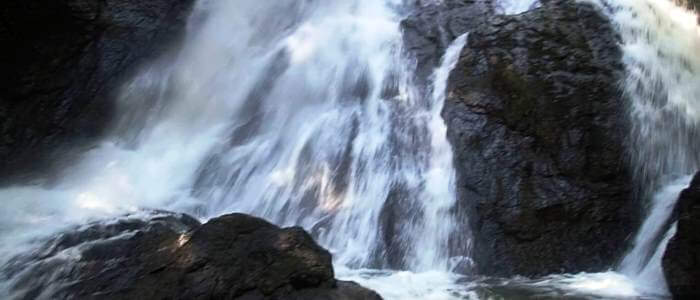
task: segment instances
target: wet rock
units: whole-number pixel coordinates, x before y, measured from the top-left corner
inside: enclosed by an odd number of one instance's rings
[[[13,279],[13,290],[19,299],[261,299],[381,299],[377,294],[354,283],[335,280],[330,253],[316,244],[302,228],[280,228],[259,218],[241,214],[233,214],[215,218],[202,225],[190,217],[163,212],[155,212],[147,216],[130,216],[113,221],[91,224],[59,236],[35,252],[13,260],[4,275]]]
[[[53,162],[52,153],[63,153],[77,145],[86,146],[103,132],[113,112],[111,94],[116,88],[140,62],[149,61],[166,50],[181,35],[193,0],[146,0],[34,0],[7,2],[0,9],[0,41],[4,46],[0,52],[0,62],[3,67],[0,97],[0,167],[2,171],[0,182],[47,170]]]
[[[404,46],[409,54],[416,58],[417,66],[417,74],[419,79],[427,78],[438,65],[442,55],[451,42],[457,37],[475,27],[485,20],[486,16],[493,14],[494,10],[490,1],[472,1],[450,0],[438,4],[426,5],[418,9],[416,13],[410,16],[401,22]]]
[[[677,220],[677,230],[675,235],[671,239],[668,244],[664,254],[662,263],[666,279],[670,290],[674,298],[681,299],[697,298],[700,294],[700,251],[700,233],[697,228],[700,228],[700,173],[696,174],[689,187],[680,193],[673,215],[673,220]]]
[[[690,9],[700,9],[700,0],[676,0],[676,2],[685,6]]]
[[[443,116],[448,126],[448,138],[453,146],[458,179],[459,212],[473,233],[472,255],[480,273],[501,276],[524,275],[533,276],[554,273],[606,270],[622,256],[629,237],[639,224],[639,205],[633,195],[632,180],[624,159],[624,134],[627,130],[625,104],[617,85],[623,74],[616,34],[609,22],[590,5],[567,1],[543,1],[540,8],[515,16],[496,16],[474,5],[461,8],[466,14],[439,13],[458,20],[441,21],[437,24],[467,24],[454,29],[450,37],[469,31],[468,42],[450,79]],[[419,51],[441,52],[418,45],[418,64],[430,68],[435,62],[423,62]],[[426,18],[423,13],[411,18]],[[435,32],[423,28],[421,32]]]

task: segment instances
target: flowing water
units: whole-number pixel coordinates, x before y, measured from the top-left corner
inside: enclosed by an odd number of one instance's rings
[[[469,232],[459,227],[463,242],[449,244],[449,238],[457,229],[450,210],[455,202],[452,149],[446,139],[446,127],[440,116],[448,76],[466,40],[466,34],[456,40],[426,88],[413,83],[412,61],[404,53],[399,22],[411,6],[401,0],[309,1],[204,1],[197,2],[185,43],[174,60],[152,64],[125,86],[117,102],[119,116],[112,134],[102,145],[86,154],[81,163],[60,175],[61,180],[51,185],[15,187],[0,192],[11,209],[4,210],[2,251],[9,257],[38,236],[51,234],[71,224],[146,208],[186,212],[204,220],[231,212],[243,212],[266,218],[282,226],[301,225],[334,254],[334,264],[346,268],[402,269],[417,272],[448,272],[452,265],[468,263]]]
[[[647,212],[648,216],[634,240],[633,248],[620,264],[619,271],[634,280],[639,288],[648,293],[664,295],[668,293],[661,267],[661,259],[667,243],[676,231],[669,219],[679,193],[688,185],[691,177],[700,168],[700,132],[698,128],[700,117],[700,31],[696,14],[665,0],[619,0],[615,1],[595,1],[610,17],[617,26],[622,38],[622,49],[628,78],[623,82],[624,91],[630,102],[629,112],[632,125],[630,144],[631,156],[637,182],[642,187],[641,196],[651,199]]]
[[[0,263],[18,253],[31,250],[35,241],[72,225],[142,209],[163,209],[187,213],[204,220],[229,212],[244,212],[264,217],[280,225],[301,225],[334,254],[337,277],[353,280],[377,290],[388,299],[469,299],[509,297],[637,297],[644,294],[664,294],[663,286],[656,286],[650,291],[640,288],[640,282],[658,279],[659,250],[673,233],[661,232],[678,191],[687,184],[687,175],[697,168],[695,124],[700,86],[695,85],[698,68],[698,30],[686,20],[694,15],[658,0],[626,0],[597,2],[620,27],[629,77],[624,86],[632,102],[634,156],[640,179],[652,191],[661,190],[633,250],[618,273],[554,275],[534,280],[525,278],[500,279],[471,277],[451,272],[456,265],[471,265],[469,231],[460,227],[449,211],[455,202],[453,158],[441,115],[448,76],[467,40],[466,33],[453,41],[425,87],[413,82],[413,62],[404,52],[399,22],[412,7],[401,0],[255,1],[199,0],[191,18],[186,40],[173,59],[154,63],[125,85],[118,100],[119,117],[110,136],[98,147],[86,153],[80,163],[60,174],[60,180],[39,186],[17,186],[0,191],[5,207],[0,213]],[[501,13],[516,14],[537,6],[536,1],[503,1]],[[8,286],[0,286],[0,296],[9,292]]]

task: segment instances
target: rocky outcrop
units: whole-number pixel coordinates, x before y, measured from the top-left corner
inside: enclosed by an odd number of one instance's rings
[[[37,171],[45,171],[53,161],[51,154],[60,152],[64,154],[72,145],[83,145],[100,135],[110,119],[112,110],[110,95],[122,81],[140,62],[149,61],[167,49],[183,30],[193,0],[34,0],[5,2],[0,10],[0,41],[3,45],[0,56],[3,71],[1,80],[3,87],[0,96],[0,158],[1,182]]]
[[[697,228],[700,228],[700,173],[696,174],[689,187],[680,193],[678,201],[674,210],[672,219],[677,221],[677,230],[675,235],[671,239],[668,244],[664,254],[662,263],[666,279],[670,290],[675,299],[685,299],[698,298],[700,295],[700,251],[700,233]]]
[[[448,137],[453,146],[458,177],[459,211],[468,221],[473,233],[473,257],[480,273],[499,276],[526,275],[533,276],[554,273],[605,270],[621,257],[627,244],[626,239],[639,225],[639,206],[633,196],[632,181],[624,162],[624,134],[627,130],[625,104],[617,85],[623,71],[616,33],[606,19],[591,6],[570,1],[543,1],[540,8],[515,16],[495,16],[468,1],[457,9],[464,13],[453,14],[455,7],[429,15],[421,13],[412,20],[436,19],[438,24],[447,24],[444,30],[405,30],[408,45],[417,45],[419,68],[424,64],[420,51],[437,52],[420,44],[432,45],[438,40],[422,32],[438,32],[449,38],[468,31],[468,42],[450,79],[443,116],[448,126]]]
[[[91,224],[63,234],[48,242],[39,250],[14,260],[10,266],[6,266],[4,275],[13,279],[13,290],[17,299],[262,299],[363,299],[372,300],[381,299],[377,294],[354,283],[335,280],[330,253],[322,248],[301,228],[280,228],[261,219],[241,214],[223,215],[202,225],[191,217],[163,212],[153,212],[146,216],[130,216],[112,221]]]

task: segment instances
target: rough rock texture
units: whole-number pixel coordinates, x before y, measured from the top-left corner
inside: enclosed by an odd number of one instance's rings
[[[454,8],[441,13],[436,23],[449,25],[441,33],[450,37],[469,31],[468,42],[450,79],[443,116],[448,126],[448,137],[453,146],[458,177],[459,212],[465,215],[473,232],[473,255],[479,273],[504,276],[605,270],[621,257],[627,244],[626,239],[639,225],[639,206],[633,196],[632,181],[624,162],[624,134],[627,130],[625,103],[616,85],[623,71],[616,35],[607,20],[591,6],[568,1],[542,1],[542,7],[517,16],[492,16],[467,0],[457,15]],[[418,54],[419,70],[425,63],[421,52],[431,53],[440,52],[421,44],[434,45],[437,40],[427,33],[441,32],[436,30],[412,30],[414,21],[409,20],[405,38]],[[412,20],[437,19],[422,12]]]
[[[232,214],[213,219],[202,225],[188,216],[157,212],[146,219],[130,217],[111,222],[88,225],[75,231],[64,234],[49,242],[41,251],[17,258],[4,274],[17,279],[14,289],[20,299],[185,299],[340,299],[381,299],[377,294],[354,283],[335,281],[330,253],[317,245],[303,229],[296,227],[282,229],[261,219],[241,214]]]
[[[1,82],[3,86],[0,95],[0,170],[4,170],[0,182],[38,170],[46,170],[54,152],[64,152],[68,149],[54,150],[70,141],[72,145],[85,144],[100,135],[110,118],[111,108],[110,94],[140,62],[153,60],[156,55],[161,53],[182,33],[193,0],[33,0],[29,1],[9,1],[0,8],[0,41],[4,46],[0,52],[0,63],[3,67]]]
[[[430,75],[434,68],[438,66],[444,51],[455,38],[477,26],[494,13],[493,4],[489,1],[480,1],[446,0],[443,5],[427,5],[419,9],[417,13],[410,16],[402,21],[401,25],[404,36],[404,45],[409,54],[416,58],[418,79],[424,79]]]
[[[700,295],[700,231],[697,230],[700,228],[700,173],[696,174],[689,187],[680,193],[673,215],[672,219],[677,220],[677,231],[675,235],[669,242],[663,257],[663,267],[669,288],[674,298],[681,299],[697,299]]]

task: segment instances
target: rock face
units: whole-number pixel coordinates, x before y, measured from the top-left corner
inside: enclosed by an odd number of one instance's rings
[[[675,235],[669,242],[665,251],[662,262],[665,275],[670,290],[675,299],[686,299],[697,298],[700,294],[700,251],[700,233],[697,228],[700,228],[700,173],[696,174],[689,187],[685,190],[681,192],[673,214],[673,219],[677,221],[677,231]]]
[[[301,228],[280,228],[261,219],[241,214],[232,214],[216,218],[202,225],[190,217],[162,212],[157,212],[145,219],[129,217],[110,222],[90,225],[62,235],[51,241],[39,252],[15,259],[5,275],[15,278],[14,290],[19,299],[265,299],[381,299],[377,294],[354,283],[335,281],[330,253],[322,248]]]
[[[448,126],[448,137],[453,146],[458,177],[459,211],[468,221],[473,233],[473,256],[479,273],[502,276],[523,275],[533,276],[554,273],[605,270],[621,257],[627,244],[626,239],[639,225],[639,205],[633,196],[632,181],[624,162],[624,134],[627,130],[625,104],[616,84],[623,74],[616,34],[608,21],[591,6],[568,1],[543,1],[540,8],[515,16],[494,16],[476,4],[464,0],[464,5],[413,16],[413,20],[433,19],[439,24],[446,24],[446,30],[412,30],[417,21],[407,21],[406,40],[418,53],[419,69],[432,65],[420,57],[444,48],[444,39],[469,31],[468,42],[450,79],[443,116]],[[425,33],[442,33],[443,40]],[[441,45],[430,49],[420,44]]]
[[[0,9],[0,41],[3,45],[0,58],[3,69],[1,81],[3,86],[0,95],[0,168],[3,172],[1,181],[36,171],[45,171],[54,152],[66,152],[67,148],[55,149],[62,146],[84,144],[99,136],[109,121],[112,109],[109,95],[140,62],[151,60],[166,49],[182,33],[193,0],[34,0],[7,2]]]

